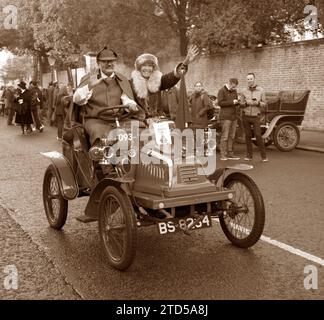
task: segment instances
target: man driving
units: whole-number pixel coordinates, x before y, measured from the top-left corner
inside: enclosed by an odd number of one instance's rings
[[[117,54],[113,51],[105,47],[97,55],[97,63],[100,69],[93,75],[89,74],[82,78],[80,85],[76,90],[73,97],[74,103],[80,106],[85,106],[84,121],[84,127],[90,138],[90,142],[92,146],[98,144],[101,138],[109,132],[114,127],[116,115],[123,118],[136,118],[140,120],[144,119],[145,115],[141,108],[136,104],[130,84],[127,78],[115,71],[115,65],[117,58]],[[127,109],[112,109],[113,106],[124,105],[128,107]]]

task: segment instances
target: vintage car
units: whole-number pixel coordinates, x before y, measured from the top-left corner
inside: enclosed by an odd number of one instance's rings
[[[115,161],[118,151],[117,144],[121,141],[132,145],[139,137],[129,132],[129,123],[116,117],[116,128],[121,130],[114,142],[103,136],[100,146],[89,149],[89,138],[81,123],[75,125],[64,134],[63,153],[55,152],[42,153],[52,161],[46,170],[43,183],[43,199],[46,216],[51,227],[60,230],[66,223],[69,201],[81,197],[89,197],[85,214],[77,219],[83,223],[97,222],[103,250],[110,265],[119,270],[125,270],[131,265],[135,257],[137,240],[137,229],[142,227],[156,225],[156,230],[161,236],[177,232],[188,234],[192,231],[211,227],[219,223],[227,238],[236,246],[246,248],[253,246],[259,239],[263,231],[265,220],[265,210],[262,194],[253,180],[247,175],[238,171],[251,169],[251,166],[241,165],[234,167],[219,168],[209,175],[198,174],[200,169],[204,171],[204,165],[194,156],[195,162],[188,161],[186,153],[181,152],[182,162],[174,158],[173,140],[168,138],[174,127],[174,122],[161,118],[149,119],[141,130],[146,130],[153,138],[148,148],[131,148],[122,161]],[[139,152],[154,161],[147,163],[141,162],[133,164],[132,160]],[[171,153],[161,152],[161,144],[170,146]],[[157,136],[162,132],[167,136],[164,140]],[[119,106],[112,109],[124,107]]]
[[[284,152],[290,151],[296,148],[300,140],[300,133],[301,127],[310,93],[310,90],[285,90],[287,91],[271,92],[265,92],[267,104],[267,107],[263,110],[262,123],[262,128],[263,138],[265,141],[265,145],[269,147],[273,142],[277,149]]]
[[[263,138],[265,142],[265,146],[275,145],[277,149],[284,152],[291,151],[299,144],[300,138],[300,132],[302,129],[302,122],[304,118],[306,108],[310,93],[310,90],[284,90],[286,91],[272,92],[265,92],[267,107],[262,110],[261,121],[261,127]],[[237,143],[245,143],[245,136],[242,121],[242,110],[238,114],[238,126],[235,139]],[[212,119],[210,127],[217,129],[218,137],[221,130],[218,111],[213,119]],[[254,137],[252,142],[256,145],[256,140]]]

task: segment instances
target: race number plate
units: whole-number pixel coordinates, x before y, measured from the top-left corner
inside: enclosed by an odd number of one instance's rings
[[[170,233],[174,233],[179,231],[184,230],[188,231],[201,229],[206,228],[208,228],[212,226],[212,220],[210,216],[206,214],[206,215],[202,216],[202,219],[195,226],[194,224],[197,219],[190,217],[178,219],[173,219],[169,221],[165,221],[161,222],[158,223],[158,230],[161,236]]]

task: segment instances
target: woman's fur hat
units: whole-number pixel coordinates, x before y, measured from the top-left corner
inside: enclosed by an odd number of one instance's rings
[[[154,68],[154,70],[158,70],[159,68],[158,64],[158,60],[156,56],[153,55],[148,53],[144,53],[138,57],[137,58],[135,62],[135,70],[140,71],[140,68],[143,64],[148,63],[152,64]]]
[[[158,61],[157,57],[151,54],[146,53],[141,55],[136,59],[135,64],[135,70],[132,72],[131,76],[136,94],[140,98],[144,98],[144,99],[148,98],[148,93],[155,93],[159,91],[161,86],[161,82],[162,74],[159,69]],[[141,75],[140,70],[141,66],[146,63],[151,63],[155,69],[149,79],[146,79]]]

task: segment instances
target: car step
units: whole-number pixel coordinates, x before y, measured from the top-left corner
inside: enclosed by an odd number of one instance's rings
[[[86,215],[83,215],[76,217],[76,220],[83,223],[89,223],[98,221],[98,219],[96,218],[90,217]]]

